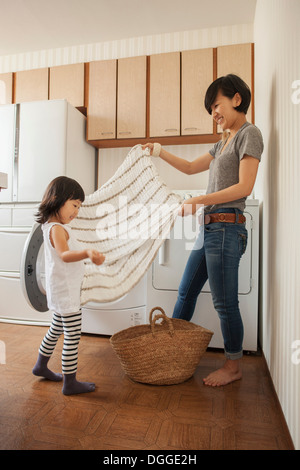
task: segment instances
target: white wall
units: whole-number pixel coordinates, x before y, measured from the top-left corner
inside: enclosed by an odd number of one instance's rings
[[[162,180],[172,189],[206,189],[208,181],[208,172],[196,175],[186,175],[175,169],[159,158],[154,158],[153,161],[157,169]],[[116,148],[112,149],[105,149],[99,150],[99,160],[98,183],[99,187],[110,178],[121,164],[126,156],[130,148]],[[184,145],[164,146],[165,149],[178,156],[188,159],[190,161],[198,157],[212,148],[213,144],[203,144],[199,145]]]
[[[279,399],[288,424],[295,447],[300,450],[300,362],[300,322],[300,246],[299,242],[300,188],[300,48],[300,0],[257,0],[254,28],[255,54],[255,100],[256,124],[261,130],[264,138],[265,148],[256,186],[256,197],[261,200],[261,224],[262,228],[261,251],[261,337],[264,352]],[[291,85],[299,79],[298,92]]]

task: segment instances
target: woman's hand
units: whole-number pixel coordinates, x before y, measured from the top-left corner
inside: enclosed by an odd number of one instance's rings
[[[192,215],[196,213],[197,211],[198,210],[203,207],[203,203],[201,201],[201,197],[193,197],[195,198],[190,198],[185,201],[182,205],[179,212],[179,215],[183,216]]]
[[[87,250],[87,255],[88,257],[93,263],[97,265],[101,265],[105,260],[105,256],[103,254],[96,250]]]
[[[143,151],[144,150],[147,148],[149,148],[150,152],[150,155],[154,157],[159,157],[162,149],[161,144],[157,142],[153,143],[148,143],[142,146]]]
[[[144,145],[142,145],[142,149],[145,150],[147,148],[149,148],[150,152],[150,155],[152,155],[153,151],[154,144],[152,143],[148,143]]]

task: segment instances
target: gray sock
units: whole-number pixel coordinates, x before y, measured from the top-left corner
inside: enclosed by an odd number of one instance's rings
[[[47,366],[47,365],[50,358],[51,357],[45,356],[39,353],[37,361],[32,371],[34,375],[46,378],[47,379],[53,381],[62,381],[63,376],[62,375],[62,374],[52,372]]]
[[[71,373],[73,374],[64,374],[64,382],[62,392],[63,390],[63,394],[68,395],[78,394],[83,393],[91,392],[95,390],[95,385],[94,383],[84,382],[80,382],[76,380],[76,373]]]

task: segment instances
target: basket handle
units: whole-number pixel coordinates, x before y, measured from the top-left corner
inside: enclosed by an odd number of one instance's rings
[[[169,332],[171,335],[171,337],[174,333],[174,328],[171,319],[165,314],[164,310],[160,307],[154,307],[150,312],[149,316],[149,320],[151,328],[152,333],[154,336],[155,330],[155,324],[158,319],[162,318],[163,320],[164,321],[168,323],[169,328]],[[155,310],[157,310],[161,311],[161,314],[157,314],[153,319],[153,314]]]
[[[152,319],[153,314],[155,310],[159,310],[162,314],[163,315],[167,318],[167,317],[164,311],[161,307],[157,306],[157,307],[152,308],[149,315],[149,323],[151,324],[153,320]]]

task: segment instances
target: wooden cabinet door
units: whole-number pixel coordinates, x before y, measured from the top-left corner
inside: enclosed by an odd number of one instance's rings
[[[11,104],[12,102],[12,92],[13,74],[11,73],[2,73],[4,74],[0,74],[0,105],[3,104]]]
[[[204,99],[207,88],[213,82],[213,48],[187,51],[182,52],[182,61],[181,66],[182,82],[181,105],[181,135],[209,134],[213,134],[213,120],[204,107]]]
[[[52,67],[50,68],[49,91],[49,99],[66,99],[69,103],[75,107],[84,107],[84,83],[85,73],[84,69],[85,65],[84,63],[75,64]]]
[[[116,139],[116,73],[117,60],[104,60],[89,63],[89,76],[87,114],[87,140]]]
[[[241,44],[217,47],[217,76],[220,77],[229,74],[233,74],[237,75],[245,81],[250,88],[252,95],[252,100],[247,115],[247,119],[249,122],[253,122],[253,106],[254,102],[252,77],[253,49],[253,44],[249,43],[245,44]]]
[[[169,136],[176,136],[180,135],[180,52],[159,54],[150,56],[150,137]]]
[[[37,69],[25,71],[15,72],[14,95],[14,102],[18,103],[30,101],[44,100],[48,100],[48,78],[49,68],[44,68],[40,69]]]
[[[140,56],[118,60],[118,79],[117,131],[117,138],[142,138],[146,137],[146,96],[147,62],[146,56]]]

